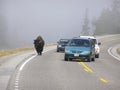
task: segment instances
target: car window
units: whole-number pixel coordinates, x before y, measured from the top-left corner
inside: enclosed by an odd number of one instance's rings
[[[97,44],[97,40],[95,39],[93,39],[94,43]]]
[[[69,40],[60,40],[60,42],[58,43],[63,44],[68,44]]]
[[[68,44],[71,46],[76,46],[89,47],[90,45],[90,44],[89,40],[76,39],[72,39],[74,40],[70,40],[72,41]]]

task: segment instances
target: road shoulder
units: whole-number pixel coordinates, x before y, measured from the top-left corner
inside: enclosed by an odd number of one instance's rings
[[[116,45],[115,46],[108,49],[108,53],[113,57],[119,61],[120,61],[120,54],[118,54],[118,49],[120,46],[120,44]]]

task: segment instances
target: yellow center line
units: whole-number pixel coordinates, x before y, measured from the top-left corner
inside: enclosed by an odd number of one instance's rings
[[[89,70],[85,68],[83,69],[87,72],[89,72]]]
[[[86,72],[94,73],[93,72],[93,70],[89,68],[86,64],[82,62],[78,62],[78,64],[79,64],[83,67]],[[98,79],[104,83],[107,83],[108,82],[105,78],[102,77]]]
[[[88,67],[85,63],[81,62],[77,63],[83,66],[85,71],[93,73],[92,72],[94,71]]]
[[[102,78],[100,78],[101,81],[105,83],[109,82],[105,79],[103,78]]]

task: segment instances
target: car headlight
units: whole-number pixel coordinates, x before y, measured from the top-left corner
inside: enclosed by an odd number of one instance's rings
[[[84,51],[80,54],[86,55],[90,54],[90,51]]]
[[[58,47],[63,47],[60,45],[58,45]]]
[[[101,50],[97,47],[96,49],[95,47],[95,51],[98,52]]]
[[[65,50],[65,53],[69,53],[71,51],[69,50]]]

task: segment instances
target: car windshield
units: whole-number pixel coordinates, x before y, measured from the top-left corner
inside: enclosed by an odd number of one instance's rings
[[[88,40],[76,39],[72,39],[74,40],[70,40],[72,41],[68,44],[71,46],[76,46],[89,47],[90,45],[90,44]]]
[[[62,44],[68,44],[69,40],[65,39],[62,39],[62,41],[61,39],[59,43]]]

